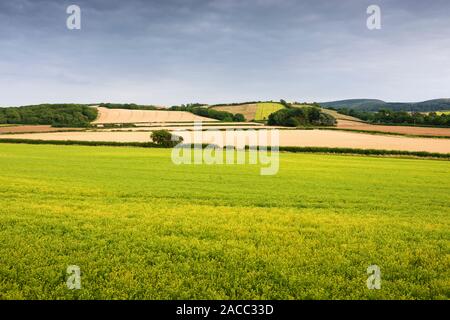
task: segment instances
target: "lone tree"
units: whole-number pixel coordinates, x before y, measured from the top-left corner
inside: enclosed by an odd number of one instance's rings
[[[183,141],[183,139],[181,136],[173,135],[167,130],[158,130],[152,132],[151,137],[152,141],[158,145],[162,146],[163,147],[173,147],[179,143]]]

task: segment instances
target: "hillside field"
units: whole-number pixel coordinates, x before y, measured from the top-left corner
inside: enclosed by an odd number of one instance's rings
[[[259,176],[259,166],[251,165],[180,165],[171,164],[170,150],[114,147],[48,146],[1,144],[0,152],[0,299],[324,299],[391,298],[414,299],[449,299],[450,259],[450,165],[448,161],[281,153],[280,172],[274,176]],[[68,290],[65,283],[67,265],[79,265],[82,273],[82,290]],[[367,290],[367,266],[377,264],[382,272],[382,290]]]
[[[354,117],[338,113],[337,111],[329,109],[322,108],[321,111],[325,113],[329,114],[339,121],[341,120],[345,120],[359,122],[363,122],[362,120]]]
[[[247,121],[255,121],[253,120],[260,121],[267,120],[270,114],[275,112],[285,107],[281,103],[268,102],[261,102],[259,103],[255,103],[239,105],[219,106],[213,106],[212,109],[220,111],[225,111],[230,113],[235,114],[239,113],[243,115]]]
[[[216,121],[217,120],[199,116],[189,112],[179,111],[148,110],[118,109],[111,109],[102,107],[98,107],[98,118],[91,123],[96,124],[130,123],[156,123],[173,122]]]
[[[344,108],[365,111],[376,111],[384,109],[389,109],[395,111],[407,111],[426,112],[446,110],[450,110],[450,99],[444,99],[436,99],[413,103],[409,102],[405,103],[399,102],[386,102],[381,100],[373,99],[353,99],[336,101],[320,103],[323,107],[331,107],[339,109]]]
[[[284,106],[279,103],[276,103],[266,102],[264,103],[259,103],[257,104],[257,108],[255,116],[255,120],[258,121],[264,120],[268,120],[269,115],[279,110],[284,108]]]
[[[347,129],[363,131],[374,131],[378,132],[399,134],[410,135],[414,135],[442,137],[450,137],[450,128],[427,127],[413,126],[405,126],[401,125],[397,126],[391,125],[380,125],[367,123],[359,121],[345,120],[338,120],[337,128],[343,129]]]

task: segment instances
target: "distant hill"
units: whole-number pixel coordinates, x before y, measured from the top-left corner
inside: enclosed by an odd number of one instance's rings
[[[382,109],[389,109],[395,111],[411,111],[426,112],[437,111],[450,110],[450,99],[438,99],[415,103],[408,103],[386,102],[381,100],[371,99],[349,99],[351,100],[346,100],[318,103],[323,107],[328,108],[341,109],[345,108],[354,110],[365,111],[378,111]]]

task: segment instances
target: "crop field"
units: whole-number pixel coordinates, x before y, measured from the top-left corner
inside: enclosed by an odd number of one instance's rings
[[[254,104],[235,105],[225,106],[218,106],[212,107],[212,109],[220,111],[224,111],[229,112],[233,114],[237,114],[239,113],[243,115],[247,122],[248,121],[253,121],[255,120],[255,116],[258,108],[258,104],[254,103]]]
[[[68,127],[63,128],[53,127],[49,125],[0,125],[0,134],[11,133],[24,133],[43,132],[47,132],[70,131],[80,131],[84,129],[80,128],[66,128]]]
[[[411,126],[396,126],[382,125],[378,125],[355,121],[343,120],[338,120],[337,127],[343,129],[362,130],[383,132],[388,133],[393,133],[409,135],[422,135],[435,136],[450,137],[450,128],[425,127]]]
[[[0,299],[327,299],[390,298],[413,299],[450,299],[450,161],[307,154],[280,153],[280,172],[273,176],[260,176],[258,165],[173,165],[169,149],[27,145],[1,144],[0,150]],[[381,290],[367,290],[367,267],[374,264],[381,268]],[[66,269],[71,264],[81,268],[81,290],[68,290]]]
[[[114,109],[110,109],[102,107],[97,107],[99,114],[97,119],[91,123],[96,124],[127,123],[147,123],[145,122],[153,123],[176,122],[210,121],[217,121],[217,120],[195,115],[189,112],[179,111],[144,110]]]
[[[259,121],[260,120],[267,120],[270,114],[271,114],[279,110],[285,108],[279,103],[272,103],[268,102],[266,103],[259,103],[257,104],[257,108],[255,116],[255,120]]]
[[[390,135],[380,135],[332,130],[279,130],[279,141],[273,141],[281,146],[308,147],[346,148],[361,149],[394,150],[412,151],[422,151],[436,153],[450,153],[450,139],[414,137],[409,137]],[[126,129],[126,131],[118,130],[113,131],[103,130],[83,132],[60,132],[0,135],[0,139],[16,139],[58,141],[63,141],[70,140],[74,141],[121,142],[148,142],[151,140],[150,135],[150,131],[134,131],[131,129]],[[236,138],[233,142],[226,144],[238,146],[238,141],[243,141],[248,144],[252,143],[248,140],[249,134],[244,130],[237,130],[233,132],[217,131],[218,130],[205,131],[198,137],[194,134],[192,130],[186,130],[179,127],[172,131],[177,135],[182,136],[185,143],[195,143],[194,138],[198,138],[196,142],[224,146],[227,141],[225,136],[230,135]],[[267,132],[269,130],[261,129]],[[266,141],[261,144],[267,144]],[[246,127],[242,129],[250,129]]]
[[[332,116],[336,119],[338,120],[338,124],[340,120],[344,120],[353,121],[364,123],[362,120],[348,115],[341,114],[334,110],[330,109],[322,108],[321,111],[328,114]],[[302,105],[301,105],[297,105],[295,106],[302,107]]]
[[[243,115],[247,121],[251,121],[256,120],[256,121],[267,120],[270,114],[275,112],[285,107],[279,103],[263,102],[262,103],[258,103],[239,105],[221,106],[211,107],[214,109],[220,111],[224,111],[229,112],[235,114],[239,113]]]

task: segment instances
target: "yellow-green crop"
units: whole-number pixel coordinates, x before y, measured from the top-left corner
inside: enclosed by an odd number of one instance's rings
[[[317,299],[446,299],[450,298],[450,161],[307,154],[280,154],[280,172],[274,176],[259,176],[259,167],[251,165],[173,165],[170,158],[170,150],[120,147],[91,147],[1,144],[0,152],[0,299]],[[366,285],[367,267],[375,264],[381,268],[381,290],[369,290]],[[81,290],[69,290],[66,285],[68,265],[78,265],[81,270]]]
[[[269,117],[269,115],[285,107],[282,104],[278,103],[265,102],[263,103],[259,103],[257,104],[257,108],[255,116],[255,120],[267,120]]]

